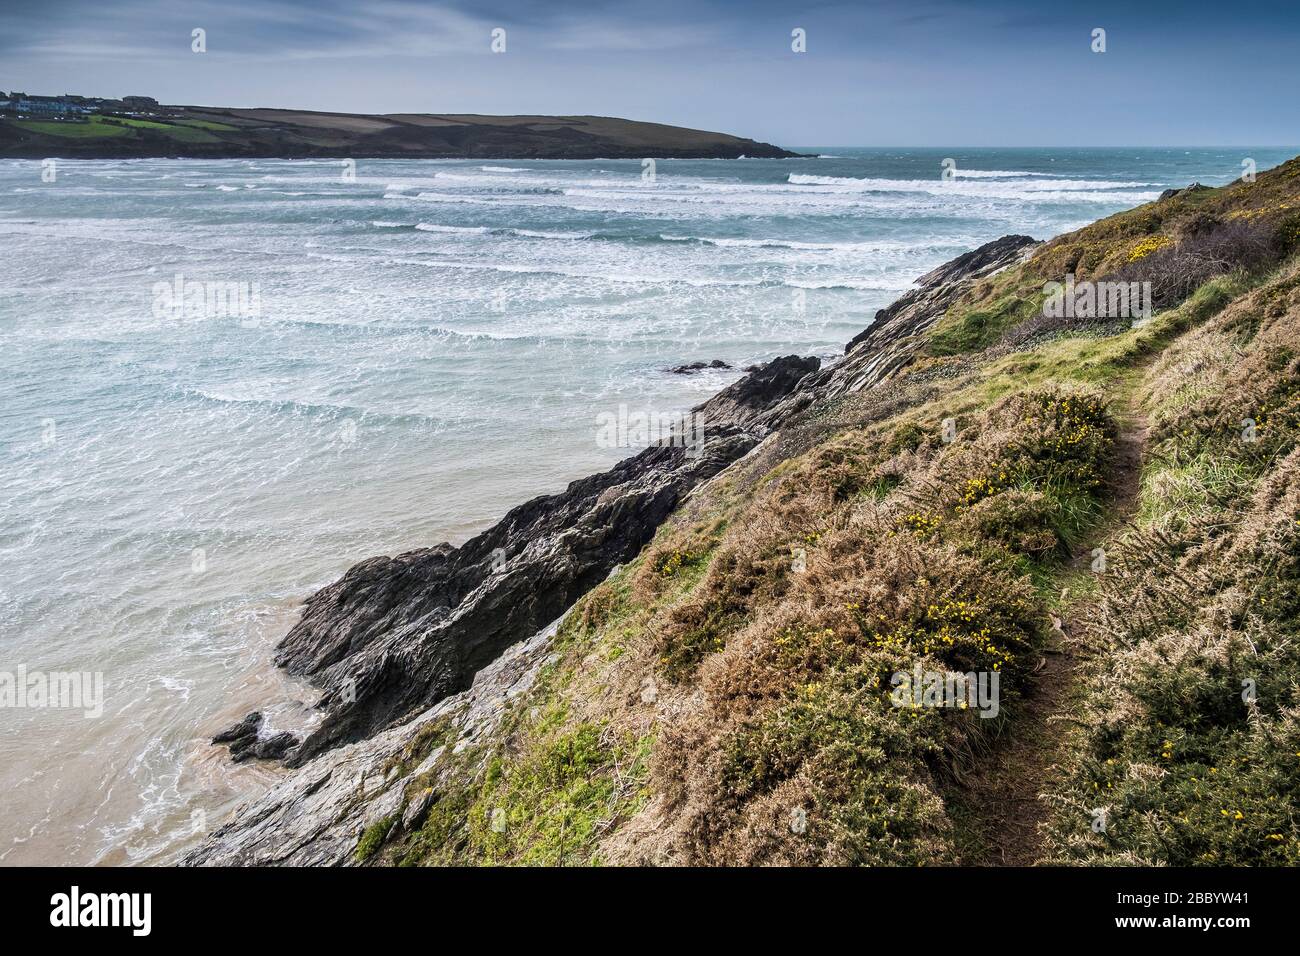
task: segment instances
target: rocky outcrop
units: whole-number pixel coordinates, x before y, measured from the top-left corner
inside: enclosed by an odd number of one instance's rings
[[[925,335],[950,307],[977,282],[1027,259],[1041,243],[1029,236],[1009,235],[985,244],[946,263],[917,279],[916,285],[888,307],[878,310],[872,323],[846,345],[844,358],[803,379],[798,390],[760,415],[757,423],[771,430],[789,421],[795,414],[831,397],[872,388],[909,364],[926,341]]]
[[[248,804],[187,859],[200,864],[339,863],[351,861],[361,831],[380,820],[413,827],[435,801],[422,777],[433,765],[429,757],[408,770],[402,756],[430,723],[454,714],[462,741],[490,734],[507,699],[527,687],[545,655],[543,634],[530,639],[618,565],[632,558],[692,488],[717,474],[764,441],[779,440],[781,426],[820,401],[874,386],[910,361],[926,332],[973,282],[1026,258],[1037,244],[1028,237],[1010,235],[931,271],[851,343],[844,358],[824,370],[817,359],[788,356],[760,366],[696,409],[706,426],[703,448],[664,445],[648,448],[608,471],[573,483],[562,494],[537,498],[511,511],[500,523],[457,549],[445,544],[393,557],[370,558],[308,600],[301,619],[278,648],[277,662],[323,688],[324,720],[286,762],[299,767],[265,796]]]
[[[680,365],[670,368],[669,371],[674,374],[692,374],[696,372],[711,369],[727,370],[733,367],[729,364],[719,359],[715,359],[709,362],[699,361]]]
[[[355,566],[338,581],[308,598],[301,618],[277,648],[274,662],[322,689],[324,718],[286,760],[296,766],[335,746],[363,739],[469,685],[475,674],[511,646],[556,618],[616,565],[633,558],[686,493],[750,450],[769,430],[757,418],[819,367],[819,360],[788,356],[771,362],[732,385],[695,410],[700,435],[680,435],[626,459],[608,471],[576,481],[560,494],[539,497],[512,510],[495,526],[457,548],[447,544],[390,557],[374,557]]]
[[[238,722],[215,735],[212,739],[212,744],[229,744],[231,759],[236,763],[251,759],[280,760],[299,743],[298,737],[291,732],[285,731],[267,736],[262,735],[264,719],[260,712],[251,712]]]
[[[210,742],[214,744],[229,744],[233,747],[241,742],[256,738],[264,719],[260,712],[251,712],[239,721],[214,735]]]
[[[1187,187],[1181,188],[1171,188],[1163,190],[1156,201],[1162,201],[1186,193],[1190,193],[1204,191],[1211,188],[1197,182],[1194,182]]]
[[[440,757],[465,753],[496,730],[510,699],[526,691],[547,659],[553,626],[513,647],[479,673],[469,689],[444,700],[402,724],[360,742],[336,748],[289,775],[206,838],[183,862],[188,865],[228,866],[309,865],[335,866],[356,862],[355,850],[362,834],[373,825],[392,818],[394,835],[401,829],[414,829],[435,803],[442,775],[460,765]],[[438,742],[425,753],[419,747],[425,740]]]
[[[877,348],[885,341],[896,341],[903,336],[914,336],[925,331],[974,283],[1025,259],[1039,241],[1025,235],[1008,235],[955,258],[919,278],[914,289],[910,290],[889,306],[877,312],[874,322],[845,346],[845,353],[850,354],[869,344]]]

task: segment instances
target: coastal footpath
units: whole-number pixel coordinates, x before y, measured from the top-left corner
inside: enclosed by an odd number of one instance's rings
[[[473,541],[366,561],[314,596],[277,652],[277,663],[322,688],[321,721],[307,738],[280,749],[291,770],[268,792],[245,805],[186,857],[190,865],[355,864],[1066,864],[1275,865],[1300,863],[1300,588],[1300,159],[1246,182],[1182,190],[1045,243],[1008,235],[928,273],[827,365],[790,355],[759,367],[698,408],[707,437],[700,455],[667,443],[518,508]],[[998,695],[984,708],[897,694],[899,674],[976,675]]]

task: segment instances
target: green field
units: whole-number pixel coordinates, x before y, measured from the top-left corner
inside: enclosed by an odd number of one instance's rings
[[[134,130],[156,130],[180,142],[191,143],[219,143],[221,139],[209,132],[207,128],[224,129],[235,129],[220,124],[191,121],[175,124],[131,118],[91,115],[84,121],[23,120],[12,121],[14,125],[21,129],[43,134],[77,139],[98,138],[113,138],[131,135]]]
[[[80,139],[118,137],[126,135],[129,131],[124,127],[108,125],[98,121],[101,117],[93,116],[88,118],[87,122],[21,120],[10,121],[19,129],[38,133]]]

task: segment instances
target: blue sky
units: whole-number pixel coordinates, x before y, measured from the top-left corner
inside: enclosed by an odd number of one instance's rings
[[[930,0],[782,3],[771,0],[606,0],[602,2],[471,0],[230,0],[190,3],[179,0],[0,0],[0,89],[115,96],[144,93],[172,103],[288,107],[356,112],[446,112],[604,114],[726,131],[788,146],[879,145],[1289,145],[1300,141],[1300,3],[1260,0],[1247,4],[1184,2],[953,2]],[[207,53],[191,53],[191,30],[206,29]],[[791,29],[807,31],[807,53],[791,52]],[[491,30],[506,30],[506,53],[491,53]],[[1092,30],[1106,29],[1106,53],[1091,52]]]

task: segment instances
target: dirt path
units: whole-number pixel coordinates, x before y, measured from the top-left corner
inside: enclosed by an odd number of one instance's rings
[[[1053,616],[1054,627],[1030,691],[1003,738],[999,739],[991,753],[981,758],[975,772],[964,777],[949,797],[951,813],[966,837],[960,849],[963,865],[1026,866],[1040,861],[1044,842],[1039,828],[1047,819],[1051,808],[1041,797],[1057,768],[1064,736],[1062,724],[1052,718],[1068,713],[1077,691],[1077,671],[1080,661],[1072,638],[1068,596],[1058,617]],[[1117,415],[1120,427],[1105,522],[1096,530],[1095,541],[1106,541],[1131,518],[1137,505],[1143,456],[1150,427],[1135,397],[1136,388],[1128,387]],[[1092,545],[1078,548],[1062,578],[1062,583],[1091,572]]]

